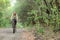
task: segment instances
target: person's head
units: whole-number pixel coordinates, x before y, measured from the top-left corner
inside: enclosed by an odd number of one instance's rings
[[[16,12],[15,13],[14,11],[13,16],[16,16]]]

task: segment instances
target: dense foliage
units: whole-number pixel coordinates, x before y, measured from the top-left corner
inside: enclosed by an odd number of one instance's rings
[[[8,7],[10,6],[10,3],[9,0],[0,0],[0,27],[2,27],[2,26],[7,26],[9,23],[8,15],[7,14],[8,14],[7,11],[8,11]],[[7,15],[7,16],[6,16]]]
[[[46,27],[51,27],[51,28],[54,28],[54,30],[60,29],[60,16],[59,16],[60,14],[59,14],[60,13],[60,5],[59,4],[60,4],[60,1],[59,0],[27,0],[27,3],[25,7],[23,5],[22,8],[20,7],[22,9],[21,12],[19,12],[20,15],[22,14],[22,16],[21,16],[22,19],[21,19],[24,23],[28,25],[28,24],[33,24],[34,25],[34,24],[40,24],[40,25],[42,24],[43,26],[46,26]],[[23,18],[22,17],[23,17]],[[26,20],[25,20],[26,19]],[[24,21],[25,21],[25,22]]]

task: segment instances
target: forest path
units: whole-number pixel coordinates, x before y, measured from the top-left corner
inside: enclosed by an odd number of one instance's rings
[[[16,29],[16,33],[14,35],[12,29],[13,28],[0,28],[0,40],[34,40],[34,37],[32,33],[27,31],[28,30],[22,29]]]

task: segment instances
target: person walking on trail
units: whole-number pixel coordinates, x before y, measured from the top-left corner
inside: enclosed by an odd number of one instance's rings
[[[14,12],[11,17],[11,20],[13,29],[13,33],[17,32],[16,31],[16,25],[18,20],[18,16],[17,16],[16,12]]]

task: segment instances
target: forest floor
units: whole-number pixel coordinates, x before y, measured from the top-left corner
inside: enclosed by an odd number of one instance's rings
[[[50,30],[50,32],[47,28],[44,33],[39,35],[36,34],[32,31],[27,31],[29,30],[24,28],[20,29],[16,29],[16,33],[14,35],[12,29],[13,28],[0,28],[0,40],[60,40],[60,32],[55,33]],[[34,34],[35,34],[35,35],[34,36]]]
[[[0,31],[0,40],[34,40],[34,38],[33,34],[24,29],[16,29],[16,33],[14,34],[13,35],[12,28],[1,28]]]

